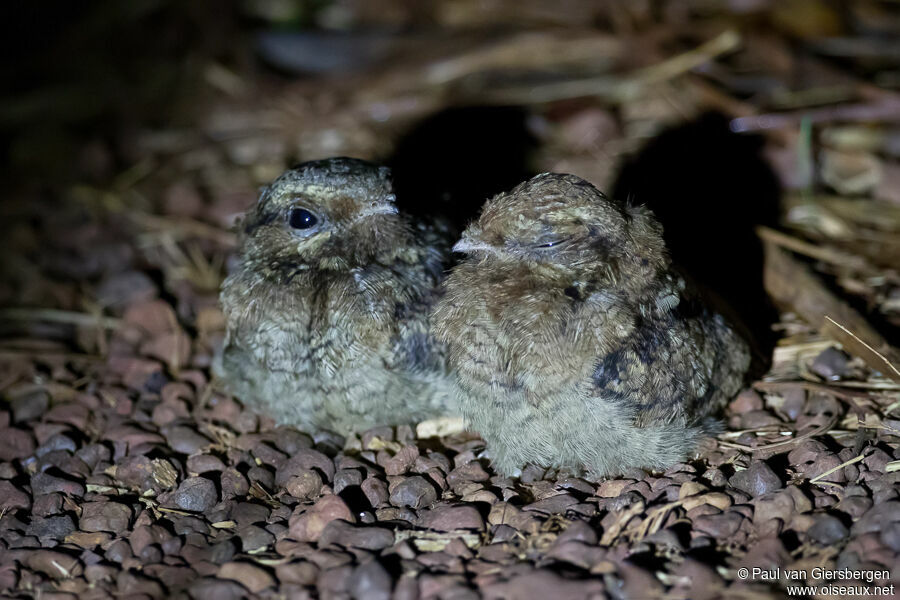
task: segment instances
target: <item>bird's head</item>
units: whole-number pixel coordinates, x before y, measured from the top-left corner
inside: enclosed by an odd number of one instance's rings
[[[371,263],[406,242],[410,234],[406,222],[398,213],[390,179],[390,169],[361,160],[341,157],[303,163],[288,170],[263,190],[256,206],[247,215],[242,224],[242,254],[244,259],[274,267],[284,265],[331,270],[346,270]]]
[[[588,182],[574,175],[546,173],[532,178],[506,193],[502,193],[486,202],[479,218],[466,229],[453,250],[483,260],[523,261],[557,267],[580,274],[586,271],[600,270],[616,274],[635,258],[646,267],[656,267],[667,261],[660,226],[647,210],[608,198]]]

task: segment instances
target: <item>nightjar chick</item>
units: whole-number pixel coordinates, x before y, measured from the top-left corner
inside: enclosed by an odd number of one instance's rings
[[[452,382],[447,370],[444,350],[430,337],[428,320],[450,247],[433,228],[413,224],[396,209],[389,170],[358,159],[334,158],[304,163],[287,171],[266,188],[241,225],[237,266],[222,284],[220,299],[227,323],[226,339],[215,370],[228,389],[247,404],[281,423],[332,430],[344,434],[380,425],[414,422],[440,415],[458,413],[450,406]]]
[[[587,182],[573,175],[543,174],[487,201],[478,220],[467,228],[454,250],[467,255],[445,282],[446,293],[438,303],[431,321],[436,338],[448,344],[450,363],[458,378],[463,414],[469,426],[484,437],[496,468],[507,475],[527,464],[585,469],[597,476],[617,473],[631,467],[663,468],[686,457],[715,422],[711,417],[739,389],[750,360],[748,348],[721,316],[707,309],[673,268],[663,242],[661,226],[649,210],[609,199]]]

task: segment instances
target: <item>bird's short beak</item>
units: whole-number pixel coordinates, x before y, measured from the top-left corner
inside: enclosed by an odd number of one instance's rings
[[[465,253],[477,251],[492,251],[493,249],[490,245],[467,237],[463,237],[452,248],[453,252],[461,253]]]
[[[360,212],[355,220],[377,215],[398,214],[398,209],[394,204],[385,202],[387,203],[380,203],[370,207]]]

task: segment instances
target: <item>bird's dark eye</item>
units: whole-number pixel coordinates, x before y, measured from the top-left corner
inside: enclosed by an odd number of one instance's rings
[[[288,221],[290,226],[295,229],[303,230],[312,228],[318,223],[318,219],[314,214],[307,210],[302,208],[294,208],[291,209]]]

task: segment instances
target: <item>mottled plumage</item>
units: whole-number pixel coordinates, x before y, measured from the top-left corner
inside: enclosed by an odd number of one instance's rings
[[[649,210],[608,199],[589,183],[573,175],[542,174],[486,202],[479,219],[466,230],[454,250],[468,254],[445,281],[446,293],[437,305],[432,322],[436,337],[448,345],[450,361],[460,385],[463,413],[470,427],[484,436],[496,467],[507,474],[527,463],[563,467],[585,467],[596,475],[615,473],[631,467],[662,468],[687,456],[696,446],[716,411],[739,389],[750,359],[747,348],[720,316],[707,310],[672,267],[661,236],[661,227]]]
[[[389,170],[356,159],[336,158],[306,163],[287,171],[268,187],[243,222],[237,267],[223,283],[220,299],[227,322],[227,336],[216,372],[240,399],[280,422],[347,433],[379,425],[411,422],[455,411],[449,406],[451,385],[443,351],[429,335],[428,319],[449,247],[432,228],[414,224],[396,211]]]

